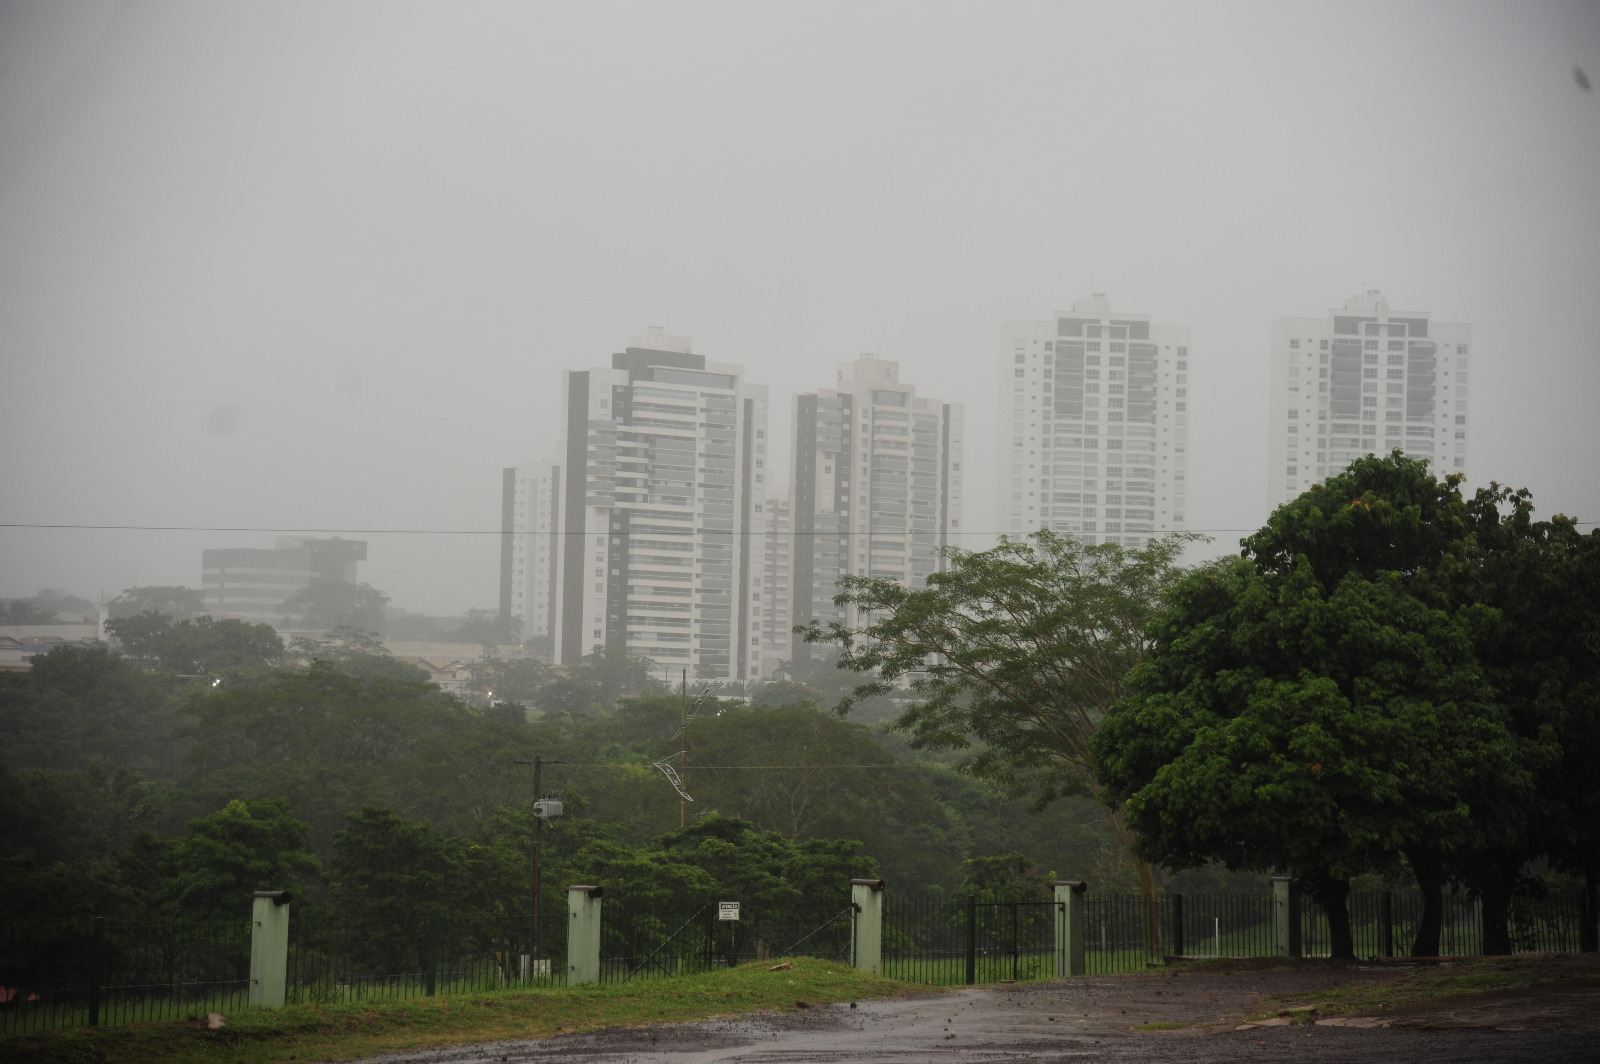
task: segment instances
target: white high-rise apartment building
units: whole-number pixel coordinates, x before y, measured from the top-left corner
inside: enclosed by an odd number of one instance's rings
[[[809,624],[813,619],[851,621],[833,603],[838,578],[845,572],[895,579],[914,589],[944,565],[937,552],[961,532],[964,405],[918,396],[914,386],[900,382],[897,362],[864,355],[837,368],[835,387],[795,396],[791,518],[795,530],[791,586],[794,624]],[[797,658],[805,656],[805,646],[796,639],[792,651]]]
[[[1047,321],[1010,321],[1003,326],[999,353],[1000,433],[996,487],[998,532],[1019,537],[1044,526],[1085,540],[1141,546],[1164,533],[1186,528],[1187,420],[1190,344],[1188,327],[1155,325],[1147,315],[1113,313],[1107,299],[1098,293]]]
[[[558,618],[555,659],[567,665],[602,647],[620,647],[670,668],[687,667],[692,677],[720,680],[748,679],[760,657],[750,587],[761,558],[754,506],[767,497],[767,388],[747,383],[740,365],[714,362],[691,352],[689,341],[654,328],[612,358],[611,367],[564,372],[560,561],[557,570]]]
[[[1429,459],[1431,469],[1438,475],[1466,471],[1471,328],[1469,324],[1431,321],[1428,312],[1391,310],[1383,293],[1373,290],[1351,298],[1324,318],[1291,318],[1274,321],[1271,338],[1267,497],[1272,508],[1294,497],[1361,457],[1402,449],[1408,457]]]
[[[554,462],[542,461],[505,468],[502,474],[502,522],[500,580],[500,616],[521,619],[524,638],[551,636],[554,626],[554,578],[556,531],[559,527],[560,465]]]
[[[752,602],[758,603],[756,621],[760,642],[760,677],[771,677],[781,662],[791,658],[791,616],[790,585],[793,539],[789,500],[770,494],[759,508],[758,522],[761,532],[761,557],[760,570],[751,592]]]

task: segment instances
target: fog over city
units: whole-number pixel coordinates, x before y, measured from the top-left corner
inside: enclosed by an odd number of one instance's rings
[[[1275,318],[1322,317],[1351,296],[1378,288],[1394,307],[1473,327],[1470,485],[1494,479],[1532,489],[1541,514],[1600,515],[1595,433],[1600,374],[1600,5],[1591,2],[806,4],[2,3],[0,16],[0,598],[56,587],[96,600],[133,585],[199,585],[202,548],[272,546],[275,530],[344,534],[370,543],[360,575],[406,609],[445,615],[498,604],[502,468],[557,454],[562,371],[602,366],[654,325],[770,389],[773,485],[788,484],[790,396],[834,385],[835,366],[869,352],[894,361],[920,395],[966,403],[964,545],[993,542],[1002,323],[1046,318],[1097,292],[1117,311],[1191,329],[1188,526],[1214,535],[1202,556],[1227,552],[1267,517],[1268,346]]]

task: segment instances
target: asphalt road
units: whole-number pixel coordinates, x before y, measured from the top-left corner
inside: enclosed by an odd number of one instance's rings
[[[1401,974],[1392,967],[1382,971],[1321,969],[1257,972],[1156,974],[979,988],[947,993],[708,1021],[613,1030],[382,1057],[383,1064],[480,1064],[557,1061],[581,1064],[774,1064],[968,1062],[1130,1061],[1235,1064],[1240,1061],[1393,1062],[1532,1062],[1553,1064],[1600,1062],[1600,987],[1449,998],[1383,1015],[1388,1027],[1363,1028],[1303,1025],[1235,1030],[1264,994],[1316,989],[1355,979],[1386,978]],[[1150,1023],[1210,1024],[1210,1028],[1158,1031],[1132,1029]]]

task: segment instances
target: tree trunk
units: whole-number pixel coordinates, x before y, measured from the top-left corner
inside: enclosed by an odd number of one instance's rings
[[[1508,926],[1510,908],[1515,880],[1514,874],[1502,874],[1502,866],[1497,862],[1490,866],[1489,873],[1481,884],[1480,905],[1482,928],[1482,949],[1484,956],[1509,955],[1512,949]]]
[[[1110,817],[1119,841],[1125,852],[1133,862],[1139,879],[1141,898],[1141,912],[1147,952],[1156,957],[1165,956],[1153,875],[1150,866],[1136,852],[1132,834],[1128,829],[1119,810],[1111,809]]]
[[[1443,884],[1444,878],[1442,861],[1436,853],[1422,851],[1407,851],[1406,856],[1416,877],[1422,901],[1422,911],[1410,953],[1412,957],[1438,957],[1443,920]]]
[[[1314,875],[1302,878],[1307,891],[1323,911],[1328,921],[1331,958],[1335,960],[1355,960],[1352,925],[1348,905],[1350,887],[1348,879],[1329,875]]]

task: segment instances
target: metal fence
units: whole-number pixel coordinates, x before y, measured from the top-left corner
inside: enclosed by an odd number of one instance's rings
[[[453,915],[410,920],[379,912],[356,916],[312,910],[294,914],[290,927],[286,1000],[292,1003],[333,1003],[503,988],[565,985],[567,915],[563,910],[543,914],[543,936],[536,942],[531,914]]]
[[[926,985],[954,985],[1049,978],[1056,976],[1058,937],[1066,906],[1056,901],[994,901],[960,897],[939,902],[891,897],[884,901],[882,971],[888,977]]]
[[[238,1009],[249,1001],[251,921],[114,923],[102,920],[0,925],[0,1036],[77,1026],[192,1017]],[[566,984],[568,913],[547,910],[538,936],[530,914],[416,916],[382,911],[343,914],[304,907],[290,921],[286,999],[292,1003],[331,1003]],[[848,965],[855,959],[858,912],[843,891],[789,906],[738,905],[738,919],[724,919],[728,899],[605,899],[600,928],[600,980],[605,983],[681,975],[806,954]],[[1068,906],[1059,900],[998,901],[959,897],[936,902],[889,895],[883,901],[882,972],[891,978],[927,985],[963,985],[1060,977]],[[1274,957],[1279,951],[1272,894],[1163,894],[1150,903],[1133,894],[1082,895],[1084,962],[1089,974],[1140,971],[1169,957]],[[1417,891],[1359,892],[1348,899],[1355,952],[1360,957],[1407,956],[1423,913]],[[1585,907],[1580,893],[1517,897],[1507,927],[1517,952],[1580,950]],[[1482,954],[1481,906],[1465,896],[1445,896],[1439,953],[1467,957]],[[1332,947],[1326,915],[1307,897],[1299,912],[1302,956],[1328,956]]]
[[[667,901],[646,899],[605,899],[601,924],[601,982],[613,982],[694,973],[799,955],[815,956],[850,965],[854,952],[855,910],[847,895],[815,900],[798,911],[758,907],[726,898]]]
[[[97,919],[89,921],[0,925],[0,1034],[11,1035],[58,1028],[202,1016],[242,1005],[248,998],[251,926],[248,920],[195,923],[158,922],[118,923]]]

